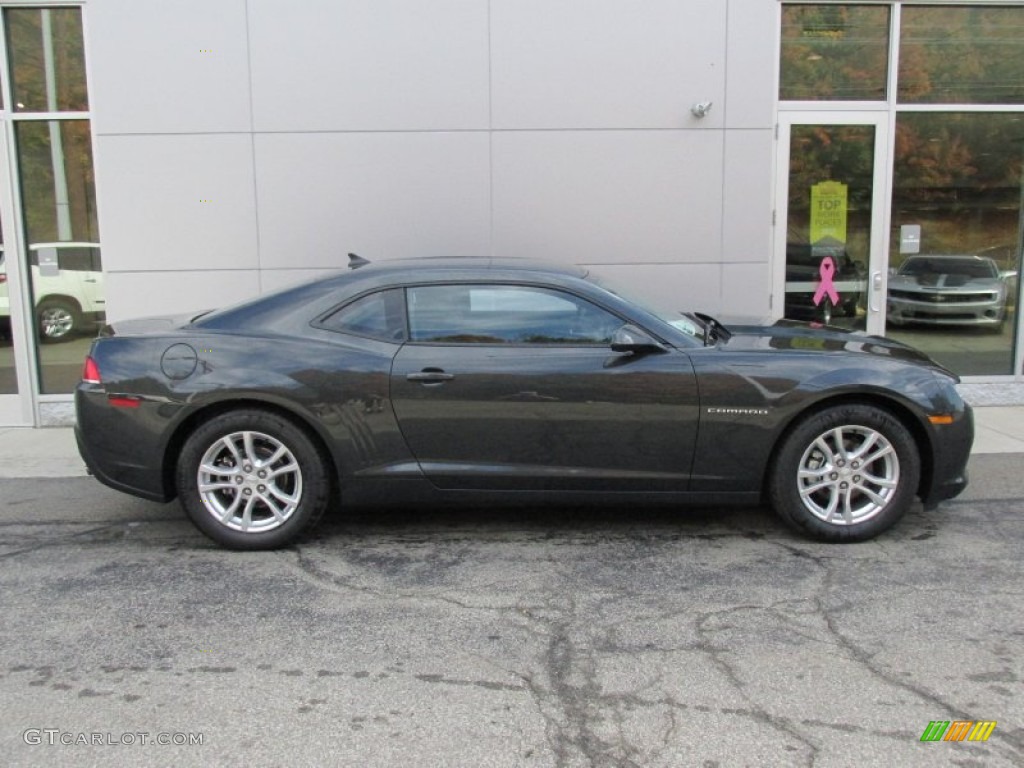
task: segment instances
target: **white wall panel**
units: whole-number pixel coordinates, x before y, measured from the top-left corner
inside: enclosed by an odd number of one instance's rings
[[[251,120],[244,0],[92,0],[85,7],[91,106],[94,113],[94,134],[133,133],[220,132],[250,130]]]
[[[458,132],[446,133],[265,134],[255,137],[260,221],[261,264],[266,267],[317,268],[346,265],[348,251],[372,259],[435,255],[478,255],[490,252],[489,136],[485,133]]]
[[[764,128],[773,126],[777,83],[776,74],[779,30],[778,25],[779,3],[763,0],[728,0],[728,33],[725,119],[727,128]]]
[[[725,132],[725,146],[723,212],[722,224],[723,260],[727,262],[766,262],[771,255],[772,233],[771,215],[772,202],[773,131],[768,129],[758,130],[731,130]]]
[[[109,271],[138,270],[200,270],[254,268],[258,267],[255,199],[252,166],[252,139],[248,134],[208,135],[98,136],[95,140],[100,223],[104,268]]]
[[[723,322],[766,322],[770,316],[769,300],[771,293],[770,267],[767,262],[756,264],[723,264],[721,280],[721,308],[719,313]]]
[[[285,0],[249,0],[255,125],[259,131],[355,130],[414,130],[486,128],[489,122],[487,0],[304,0],[299,4]]]
[[[681,262],[711,262],[719,259],[722,186],[722,133],[707,131],[556,131],[499,133],[494,136],[494,254],[546,258],[568,263]]]
[[[258,273],[254,270],[216,271],[116,272],[106,274],[107,322],[115,322],[129,318],[194,312],[221,307],[256,296],[258,292]]]
[[[337,273],[339,268],[321,268],[317,269],[261,269],[260,274],[260,293],[265,294],[319,278]]]
[[[541,0],[491,0],[493,115],[495,128],[631,128],[714,127],[722,125],[725,77],[726,3],[721,0]],[[689,113],[692,103],[711,99],[719,107],[700,122]]]
[[[657,306],[671,310],[703,312],[718,316],[721,308],[720,284],[721,280],[721,264],[610,264],[591,267],[592,272],[626,288],[630,294],[648,301]]]

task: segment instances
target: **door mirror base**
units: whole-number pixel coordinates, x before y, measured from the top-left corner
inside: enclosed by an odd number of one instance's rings
[[[632,324],[626,324],[614,332],[610,345],[613,352],[640,354],[662,353],[666,351],[666,347]]]

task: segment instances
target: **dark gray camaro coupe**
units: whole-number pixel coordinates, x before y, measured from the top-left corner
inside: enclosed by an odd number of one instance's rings
[[[862,541],[894,525],[917,496],[929,507],[962,491],[973,433],[972,412],[955,391],[956,377],[916,350],[883,338],[786,322],[769,327],[724,327],[704,316],[664,312],[627,300],[579,270],[515,260],[462,258],[395,261],[361,267],[198,317],[145,319],[108,326],[92,346],[76,396],[78,444],[89,469],[108,486],[159,502],[178,497],[196,526],[223,546],[240,549],[277,548],[295,539],[335,503],[412,499],[660,500],[709,504],[769,502],[784,520],[817,540]]]

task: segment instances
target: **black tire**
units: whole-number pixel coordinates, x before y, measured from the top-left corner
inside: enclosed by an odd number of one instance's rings
[[[39,338],[42,343],[54,343],[68,340],[82,328],[82,314],[80,308],[73,301],[59,298],[49,298],[44,300],[38,305],[36,315]]]
[[[903,423],[891,413],[873,405],[853,403],[833,406],[804,418],[785,437],[777,449],[769,474],[769,499],[777,514],[793,528],[817,540],[831,542],[852,542],[870,539],[894,525],[908,510],[917,492],[920,475],[920,456],[915,440]]]
[[[224,413],[199,426],[186,440],[179,456],[176,471],[176,486],[182,506],[195,525],[207,536],[223,546],[234,550],[264,550],[282,547],[294,541],[318,522],[330,504],[331,486],[328,463],[306,432],[288,419],[275,413],[258,409],[240,409]],[[200,488],[200,474],[204,478],[204,488]]]

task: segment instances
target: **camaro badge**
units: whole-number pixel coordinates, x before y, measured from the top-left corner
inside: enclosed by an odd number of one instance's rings
[[[763,408],[749,408],[727,407],[707,407],[707,414],[742,415],[768,415],[770,410]]]

